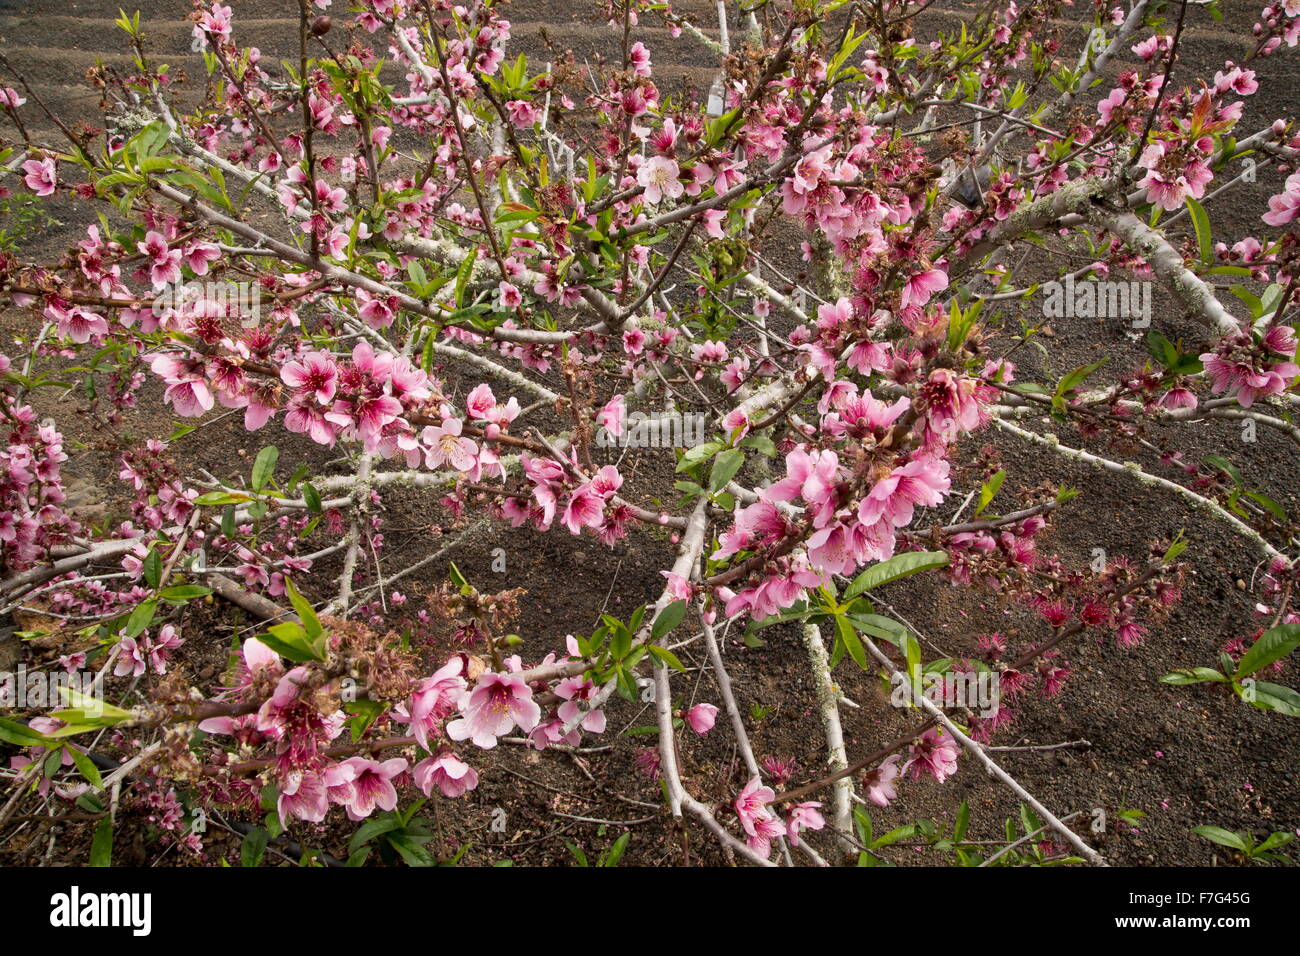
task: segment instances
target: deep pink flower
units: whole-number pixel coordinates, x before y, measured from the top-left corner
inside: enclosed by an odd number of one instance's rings
[[[394,810],[397,803],[397,792],[391,780],[407,770],[408,762],[403,758],[394,758],[381,762],[371,760],[361,757],[353,757],[342,762],[344,766],[354,769],[357,773],[351,783],[350,799],[344,804],[349,818],[355,821],[368,817],[376,808],[388,811]]]
[[[903,773],[910,773],[914,779],[920,779],[923,775],[928,773],[941,783],[956,772],[959,749],[957,741],[940,728],[935,727],[927,731],[920,740],[914,742],[909,749],[909,758],[902,768]]]

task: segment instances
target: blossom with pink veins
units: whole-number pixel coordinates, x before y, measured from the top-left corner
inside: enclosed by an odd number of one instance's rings
[[[1282,193],[1271,196],[1268,201],[1269,212],[1263,214],[1262,218],[1267,224],[1280,227],[1285,226],[1300,217],[1300,171],[1291,174],[1285,182],[1285,187]]]
[[[155,289],[179,282],[182,278],[181,263],[183,255],[182,250],[169,248],[166,238],[158,231],[149,231],[143,242],[137,243],[137,249],[150,261],[150,277]]]
[[[39,197],[51,196],[57,189],[57,173],[55,161],[49,157],[41,160],[28,160],[21,165],[25,174],[24,179],[25,184]]]
[[[931,269],[911,276],[902,288],[901,295],[901,306],[905,309],[912,305],[923,306],[928,303],[933,295],[948,288],[949,282],[946,272],[939,269]]]
[[[577,726],[590,733],[597,734],[603,733],[606,727],[606,714],[599,708],[584,710],[583,705],[593,697],[596,691],[595,685],[583,676],[572,676],[562,680],[555,685],[554,693],[565,701],[557,709],[557,716],[565,727],[582,715]]]
[[[572,534],[579,535],[584,527],[598,527],[604,522],[605,497],[596,491],[591,483],[584,483],[575,489],[566,507],[561,520]]]
[[[147,667],[147,649],[143,638],[121,637],[118,646],[118,655],[114,670],[114,676],[120,677],[125,676],[138,677],[144,674]]]
[[[314,397],[318,404],[325,406],[331,403],[335,395],[339,371],[333,357],[325,352],[316,351],[307,353],[296,360],[287,362],[281,369],[281,379],[285,384],[307,396]]]
[[[839,458],[834,452],[814,450],[810,452],[795,447],[785,458],[787,476],[768,487],[762,494],[765,499],[776,502],[791,502],[797,497],[801,497],[815,512],[814,527],[821,528],[833,517],[838,497],[839,473]]]
[[[44,311],[45,317],[57,321],[59,335],[78,344],[84,344],[92,339],[98,340],[108,334],[108,325],[104,317],[81,306],[72,305],[65,309],[51,302]]]
[[[760,500],[736,512],[734,525],[719,536],[719,548],[710,555],[711,560],[722,560],[744,550],[750,550],[778,540],[786,535],[787,523],[774,503],[768,500]]]
[[[322,822],[328,813],[331,801],[331,794],[347,788],[356,777],[356,768],[342,764],[332,764],[319,772],[301,771],[291,771],[281,781],[277,804],[277,811],[282,825],[287,826],[291,819],[298,819],[312,823]]]
[[[361,757],[353,757],[342,762],[343,766],[351,768],[357,772],[350,784],[350,799],[344,804],[349,820],[358,821],[370,816],[376,808],[391,812],[397,806],[397,792],[392,780],[406,771],[409,762],[404,758],[393,758],[380,762]]]
[[[446,798],[457,798],[476,788],[478,784],[478,776],[474,769],[462,761],[452,751],[442,751],[436,755],[425,759],[415,766],[412,772],[417,787],[428,797],[432,797],[435,786]]]
[[[518,674],[489,672],[480,676],[473,690],[462,695],[459,707],[462,717],[449,723],[446,728],[447,736],[454,741],[470,740],[481,749],[490,749],[496,746],[497,738],[509,733],[516,725],[525,732],[531,731],[540,719],[540,707],[532,700],[532,691]]]
[[[956,772],[958,764],[959,747],[955,739],[939,727],[928,730],[919,740],[912,743],[909,748],[909,758],[901,769],[902,774],[910,773],[914,779],[919,779],[926,774],[933,776],[937,782],[942,783]]]
[[[609,401],[596,415],[596,423],[598,427],[603,428],[611,435],[615,437],[622,437],[626,413],[624,396],[618,395]]]
[[[592,478],[590,484],[593,491],[607,501],[611,500],[622,486],[623,480],[615,465],[605,465],[600,468]]]
[[[756,852],[766,858],[770,853],[770,840],[784,835],[784,829],[766,805],[776,798],[774,791],[761,783],[761,779],[756,775],[742,789],[733,803],[733,807],[747,836],[746,843]]]

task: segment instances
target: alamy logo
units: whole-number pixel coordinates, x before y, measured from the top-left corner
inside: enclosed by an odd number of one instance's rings
[[[1151,282],[1138,280],[1128,281],[1090,280],[1076,282],[1073,275],[1066,275],[1063,281],[1045,282],[1040,288],[1044,296],[1043,313],[1046,318],[1116,318],[1131,319],[1133,329],[1149,328],[1151,321]]]
[[[604,426],[598,429],[595,440],[598,447],[665,448],[689,448],[703,444],[706,436],[706,416],[702,413],[692,413],[664,412],[652,415],[641,412],[633,412],[627,415],[621,434],[617,436]]]
[[[58,893],[51,897],[50,925],[57,928],[110,927],[129,927],[137,937],[149,936],[151,930],[151,912],[152,902],[150,893],[81,893],[78,886],[73,885],[69,893]]]
[[[941,709],[966,708],[986,719],[997,715],[999,707],[999,674],[989,671],[957,671],[949,673],[926,672],[922,674],[920,691],[925,699]],[[896,707],[912,706],[914,699],[911,684],[906,674],[897,670],[891,676],[891,704]]]
[[[93,717],[103,714],[103,686],[97,683],[94,672],[29,670],[21,664],[16,672],[0,671],[0,709],[44,709],[64,703],[63,689],[73,692],[77,700],[77,706]]]

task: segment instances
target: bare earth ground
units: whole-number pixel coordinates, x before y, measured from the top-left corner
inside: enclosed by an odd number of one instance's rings
[[[1156,680],[1174,667],[1212,664],[1225,640],[1251,630],[1251,598],[1243,587],[1257,571],[1258,554],[1225,527],[1188,512],[1180,499],[1151,499],[1127,478],[1080,468],[991,430],[968,441],[968,463],[990,444],[1008,473],[999,507],[1046,479],[1086,492],[1065,508],[1044,549],[1085,565],[1098,547],[1141,560],[1148,541],[1187,529],[1194,571],[1179,609],[1136,650],[1090,639],[1067,653],[1075,674],[1062,696],[1024,708],[1016,724],[992,742],[1003,747],[1087,739],[1092,749],[999,754],[1003,766],[1058,815],[1104,807],[1112,825],[1089,839],[1111,862],[1132,865],[1227,864],[1222,850],[1188,833],[1201,823],[1265,833],[1300,828],[1296,722],[1200,688],[1170,688]],[[616,732],[654,722],[650,709],[616,700],[610,707],[610,733],[590,743],[612,749],[580,756],[510,747],[473,755],[481,786],[459,802],[442,802],[443,851],[472,843],[463,863],[568,864],[568,841],[595,855],[624,829],[572,818],[631,822],[627,864],[680,864],[682,850],[653,783],[633,768],[635,750],[653,740]],[[528,659],[560,647],[564,634],[590,632],[603,608],[623,616],[658,594],[671,551],[668,541],[639,530],[613,550],[560,532],[543,536],[494,527],[456,552],[454,561],[480,588],[526,588],[519,624]],[[113,0],[0,0],[0,47],[60,117],[93,120],[97,98],[82,76],[98,59],[128,69]],[[796,760],[795,784],[820,776],[825,756],[803,649],[796,630],[773,628],[762,647],[747,647],[730,631],[725,652],[742,709],[772,709],[750,727],[756,753]],[[109,518],[121,501],[113,487],[122,448],[172,433],[175,423],[150,381],[135,414],[115,433],[84,411],[82,391],[46,401],[65,429],[73,458],[67,465],[87,515]],[[955,657],[974,652],[976,635],[998,629],[1022,645],[1042,636],[1036,616],[935,579],[897,584],[886,597],[932,645]],[[1017,801],[996,783],[966,764],[948,784],[906,783],[894,808],[872,811],[877,833],[925,817],[949,825],[961,799],[972,806],[971,840],[997,840]],[[1252,485],[1296,512],[1295,449],[1265,430],[1251,446],[1232,425],[1205,424],[1172,434],[1193,460],[1215,452],[1236,462]],[[318,473],[338,472],[327,451],[283,433],[251,435],[227,418],[180,439],[177,454],[223,478],[238,480],[267,440],[280,445],[282,474],[308,462]],[[1049,366],[1056,374],[1109,355],[1112,375],[1141,363],[1145,352],[1116,319],[1059,321],[1044,355],[1027,348],[1016,353],[1024,379]],[[616,41],[584,3],[525,0],[507,8],[521,50],[542,61],[542,33],[582,59],[615,52]],[[1219,26],[1194,9],[1177,79],[1205,76],[1246,54],[1258,3],[1229,0],[1227,21]],[[385,569],[402,568],[428,551],[429,529],[452,526],[432,496],[405,491],[387,495]],[[843,712],[851,757],[898,735],[912,718],[886,705],[878,684],[845,662],[836,676],[862,708]],[[213,687],[224,663],[232,632],[246,625],[239,613],[216,604],[186,621],[188,643],[178,663],[200,687]],[[710,737],[684,741],[683,768],[695,793],[721,803],[735,794],[744,771],[722,723]],[[271,57],[296,55],[296,6],[284,0],[255,0],[235,6],[237,35]],[[203,66],[190,55],[186,0],[141,0],[155,56],[186,68],[200,89]],[[697,41],[651,29],[648,36],[661,89],[685,83],[708,87],[715,60]],[[1257,63],[1261,81],[1239,129],[1252,131],[1276,117],[1295,118],[1295,58],[1282,55]],[[1217,239],[1228,241],[1262,230],[1258,217],[1280,177],[1261,163],[1259,180],[1209,205]],[[31,238],[24,253],[54,261],[96,212],[61,202],[49,210],[62,224]],[[146,824],[120,824],[115,863],[187,863],[175,851],[163,857]],[[1203,335],[1157,288],[1153,328],[1195,344]],[[630,485],[641,492],[670,486],[671,452],[644,452]],[[716,700],[706,660],[688,647],[682,657],[693,672],[677,684],[688,700]],[[351,827],[298,827],[294,839],[343,857]],[[1142,450],[1107,448],[1065,432],[1062,440],[1176,478]],[[207,839],[207,862],[238,861],[239,837],[213,827]],[[90,830],[72,825],[60,841],[59,862],[85,862]],[[969,14],[976,4],[945,2],[922,18],[923,35]],[[901,866],[947,862],[933,850],[901,846],[881,854]],[[446,580],[446,562],[440,561],[401,584],[413,596]],[[0,349],[33,331],[28,315],[4,315]],[[697,833],[691,841],[692,862],[724,862],[711,841]],[[715,27],[711,3],[677,3],[705,28]],[[1114,824],[1121,807],[1146,813],[1136,829]],[[1048,276],[1054,262],[1031,263],[1018,285]],[[0,862],[21,862],[29,847],[0,845]],[[1078,49],[1079,26],[1061,22],[1066,49]],[[982,476],[975,463],[953,488],[977,487]],[[313,573],[326,583],[338,572],[338,562],[325,561]],[[507,572],[492,571],[492,549],[506,551]],[[496,809],[506,810],[506,833],[491,832]],[[1280,681],[1295,686],[1300,670],[1292,660]]]

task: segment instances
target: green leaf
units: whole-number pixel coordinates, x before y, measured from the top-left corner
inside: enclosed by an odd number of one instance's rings
[[[103,789],[103,781],[99,770],[90,758],[75,747],[68,746],[67,750],[71,755],[75,765],[84,778],[95,788],[101,790]]]
[[[1290,844],[1295,838],[1295,834],[1290,833],[1283,831],[1273,833],[1260,844],[1256,849],[1257,854],[1283,846]]]
[[[454,301],[457,309],[463,308],[465,290],[471,277],[478,252],[478,246],[473,246],[462,262],[457,272],[454,289]]]
[[[901,650],[905,651],[909,634],[905,627],[892,619],[873,614],[852,614],[846,616],[854,627],[870,635],[892,643]]]
[[[0,718],[0,740],[20,747],[39,746],[48,746],[50,742],[49,738],[23,724],[7,718]]]
[[[311,605],[298,591],[290,578],[286,577],[285,581],[286,587],[291,603],[298,615],[308,637],[313,641],[322,634],[323,629],[315,612]]]
[[[675,472],[681,472],[707,460],[724,447],[721,442],[713,441],[687,449],[678,463]]]
[[[1208,265],[1214,261],[1213,244],[1208,214],[1202,205],[1189,195],[1185,200],[1194,227],[1198,243],[1200,263]]]
[[[686,607],[686,600],[677,600],[666,606],[655,618],[651,631],[651,643],[657,643],[680,624],[685,615]]]
[[[1206,682],[1225,682],[1227,679],[1224,674],[1217,670],[1207,667],[1196,667],[1177,670],[1159,677],[1159,682],[1178,686],[1182,686]]]
[[[962,842],[966,834],[968,828],[970,817],[970,808],[967,801],[963,801],[960,805],[954,828],[953,837],[953,841],[957,843]]]
[[[398,852],[409,866],[416,867],[432,867],[437,865],[437,860],[424,844],[428,840],[403,832],[396,832],[387,834],[386,839],[389,845]]]
[[[1280,522],[1286,523],[1287,519],[1287,515],[1285,509],[1275,500],[1259,492],[1247,491],[1243,496],[1254,501],[1267,511]]]
[[[1239,470],[1229,461],[1220,455],[1207,455],[1204,459],[1205,463],[1229,476],[1236,485],[1238,489],[1244,488],[1244,480]]]
[[[630,841],[630,831],[627,831],[622,834],[602,857],[598,863],[598,866],[605,867],[613,867],[617,866],[623,856]]]
[[[304,482],[302,485],[303,498],[307,505],[309,511],[314,514],[320,514],[322,511],[322,500],[319,491],[309,482]]]
[[[1240,659],[1235,676],[1239,678],[1255,673],[1284,657],[1300,645],[1300,623],[1282,625],[1265,632]]]
[[[159,593],[159,598],[173,604],[183,604],[189,601],[208,596],[213,593],[212,589],[201,585],[188,584],[169,587]]]
[[[980,494],[978,506],[974,514],[975,519],[980,516],[1001,488],[1006,475],[1005,469],[1000,469],[982,484]]]
[[[715,494],[724,488],[744,464],[744,454],[742,450],[733,448],[720,453],[714,461],[710,475],[710,491]]]
[[[308,639],[304,630],[299,624],[292,622],[281,622],[270,627],[267,633],[258,635],[258,639],[282,657],[297,663],[316,662],[323,662],[326,658]]]
[[[262,448],[256,458],[253,466],[251,478],[251,486],[256,492],[261,492],[274,473],[279,454],[277,447],[272,445]]]
[[[255,827],[246,834],[241,844],[241,867],[254,868],[261,865],[270,838],[267,830],[261,827]]]
[[[945,566],[950,562],[946,552],[906,552],[867,568],[852,582],[844,594],[843,600],[846,602],[861,594],[907,576]]]
[[[143,563],[143,575],[148,586],[155,589],[159,587],[161,580],[162,564],[160,555],[156,549],[151,549]]]
[[[1300,717],[1300,694],[1288,687],[1267,682],[1255,681],[1252,688],[1253,692],[1250,703],[1257,708],[1269,710],[1295,717]]]
[[[848,654],[863,671],[867,670],[869,665],[865,649],[854,628],[853,624],[843,615],[837,615],[835,619],[839,638]]]
[[[682,673],[686,673],[686,668],[678,658],[671,651],[651,644],[648,648],[650,654],[661,664]]]
[[[217,491],[212,491],[201,495],[195,500],[195,504],[202,506],[220,506],[243,503],[251,500],[248,495]]]
[[[129,616],[124,631],[124,637],[134,638],[140,635],[151,623],[156,613],[157,607],[157,599],[149,599],[136,607]]]
[[[1226,830],[1217,826],[1204,825],[1192,828],[1192,832],[1212,842],[1244,852],[1248,851],[1249,845],[1243,834]]]
[[[1157,330],[1152,330],[1147,333],[1146,342],[1147,348],[1154,359],[1167,369],[1172,367],[1177,363],[1179,356],[1179,351],[1169,339]]]
[[[403,827],[401,821],[395,814],[388,813],[374,819],[368,820],[361,825],[351,838],[349,845],[349,853],[354,854],[363,846],[378,836]]]
[[[112,819],[106,816],[97,826],[92,841],[89,864],[92,867],[102,868],[111,866],[112,849],[114,833]]]

